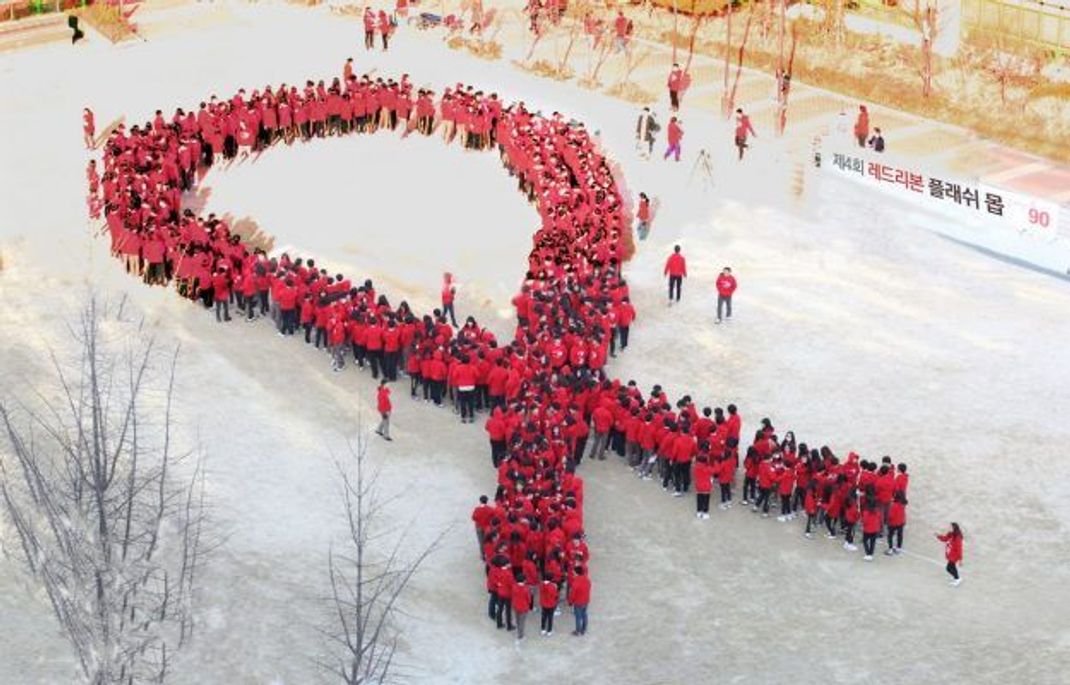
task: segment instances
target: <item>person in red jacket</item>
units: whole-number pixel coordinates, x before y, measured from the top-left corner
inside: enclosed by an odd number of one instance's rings
[[[456,287],[452,275],[449,271],[443,274],[443,283],[441,293],[442,312],[443,316],[448,316],[454,329],[458,327],[455,316],[454,303],[456,292]]]
[[[637,227],[637,233],[639,240],[645,240],[649,234],[652,217],[652,212],[649,198],[645,193],[641,192],[639,196],[638,204],[636,213]]]
[[[374,47],[374,42],[376,23],[376,18],[374,13],[370,7],[365,7],[363,20],[365,44],[366,50],[372,50]]]
[[[963,535],[958,523],[952,522],[950,530],[943,534],[937,534],[936,538],[945,543],[945,557],[947,561],[946,570],[953,577],[949,584],[952,586],[957,586],[961,583],[962,579],[957,567],[961,563],[963,556]]]
[[[525,582],[526,577],[523,572],[519,572],[512,590],[512,610],[515,616],[516,624],[516,641],[519,642],[523,640],[525,636],[526,618],[532,607],[532,599],[531,590]]]
[[[888,548],[885,555],[902,554],[903,535],[906,519],[906,509],[907,501],[904,491],[896,491],[889,509],[887,522],[888,528]]]
[[[547,575],[545,575],[539,587],[539,596],[541,612],[541,634],[544,636],[552,636],[553,632],[553,623],[554,615],[558,602],[559,591],[556,583]]]
[[[620,350],[622,351],[627,348],[629,339],[630,327],[636,317],[636,312],[634,307],[631,303],[629,297],[625,296],[615,308],[616,318],[616,329],[615,334],[620,343]]]
[[[494,513],[494,508],[488,504],[488,497],[482,494],[479,499],[480,504],[475,507],[471,516],[474,526],[477,538],[478,546],[481,556],[484,556],[484,547],[486,540],[486,532],[489,526]]]
[[[216,318],[217,322],[228,321],[232,320],[229,314],[229,305],[231,289],[231,280],[228,274],[223,268],[217,271],[212,278],[212,285]]]
[[[504,627],[509,631],[514,630],[513,623],[512,600],[516,581],[508,561],[507,560],[499,566],[496,581],[496,592],[498,600],[497,604],[496,623],[499,629]]]
[[[450,370],[450,385],[456,389],[462,423],[474,423],[474,407],[476,391],[476,372],[468,356],[462,356],[456,364]]]
[[[882,520],[881,512],[875,498],[867,498],[863,505],[862,516],[862,523],[864,558],[865,561],[872,561],[877,538],[881,530]]]
[[[757,137],[748,115],[744,113],[742,109],[736,109],[735,145],[738,150],[738,157],[741,161],[744,154],[744,150],[748,147],[747,140],[749,135]]]
[[[95,118],[93,112],[88,108],[83,108],[83,139],[87,149],[93,149],[95,146]]]
[[[377,392],[377,409],[381,417],[381,421],[376,431],[376,433],[388,441],[393,441],[389,434],[390,416],[392,409],[392,405],[390,399],[390,390],[387,386],[387,379],[382,379]]]
[[[674,155],[675,162],[680,162],[682,136],[685,134],[682,128],[682,120],[678,120],[677,117],[671,117],[667,131],[668,147],[662,159],[668,159],[670,155]]]
[[[680,93],[684,90],[683,83],[683,72],[679,65],[674,63],[668,77],[667,86],[669,94],[670,104],[671,111],[675,113],[679,110],[680,100]]]
[[[681,247],[675,244],[673,252],[667,259],[663,272],[669,279],[669,305],[673,303],[675,293],[675,301],[679,302],[681,294],[683,279],[687,277],[686,261],[681,252]]]
[[[804,499],[804,509],[807,517],[807,521],[804,536],[809,539],[813,537],[812,529],[816,522],[817,507],[816,488],[816,482],[811,480],[806,489],[806,493]]]
[[[717,464],[716,473],[720,491],[721,498],[720,509],[726,510],[732,507],[732,484],[735,473],[735,463],[727,447],[724,456]]]
[[[735,278],[732,274],[731,268],[726,266],[716,280],[716,287],[718,295],[717,308],[717,316],[716,323],[721,323],[723,310],[726,315],[724,319],[731,319],[732,313],[732,297],[737,287],[737,282]]]
[[[589,457],[591,459],[605,460],[605,452],[608,445],[609,433],[613,423],[613,414],[605,405],[601,404],[596,407],[592,413],[592,420],[595,433],[595,437]]]
[[[575,629],[571,635],[582,636],[586,633],[588,621],[587,611],[590,599],[591,583],[583,565],[577,565],[574,570],[574,574],[569,583],[567,602],[572,606],[575,619]]]
[[[714,472],[714,467],[710,465],[708,458],[701,455],[695,462],[693,469],[694,473],[693,477],[696,495],[696,517],[700,519],[709,519],[709,508]]]
[[[388,40],[394,29],[392,19],[388,16],[384,10],[379,10],[378,17],[378,28],[381,38],[383,51],[388,51]]]

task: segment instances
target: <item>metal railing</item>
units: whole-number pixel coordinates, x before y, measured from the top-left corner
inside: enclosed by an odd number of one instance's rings
[[[963,25],[968,30],[1003,35],[1040,46],[1065,50],[1070,49],[1070,0],[1065,4],[1040,0],[961,0]]]

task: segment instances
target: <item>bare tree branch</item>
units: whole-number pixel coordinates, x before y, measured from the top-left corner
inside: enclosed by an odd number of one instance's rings
[[[24,568],[42,586],[87,682],[99,685],[163,682],[177,650],[191,634],[195,570],[200,560],[205,519],[203,467],[198,459],[188,480],[176,476],[172,444],[173,405],[177,351],[163,358],[154,340],[138,325],[121,320],[125,301],[120,303],[115,323],[108,320],[109,308],[91,296],[75,325],[67,326],[76,349],[69,363],[50,350],[54,388],[26,388],[24,397],[0,397],[0,421],[5,439],[0,444],[0,509],[17,531]],[[157,382],[161,369],[167,372],[164,383]]]

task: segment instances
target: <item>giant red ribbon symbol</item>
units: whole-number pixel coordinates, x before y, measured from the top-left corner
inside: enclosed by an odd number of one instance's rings
[[[502,356],[508,364],[507,400],[521,419],[508,450],[515,466],[498,476],[504,509],[538,518],[543,531],[537,544],[555,563],[586,564],[585,552],[564,552],[565,537],[582,530],[582,481],[568,468],[576,445],[575,418],[587,423],[576,395],[605,364],[609,344],[607,304],[617,303],[626,291],[619,267],[632,249],[629,221],[611,168],[582,125],[527,113],[520,105],[501,109],[496,101],[480,101],[460,89],[442,110],[478,140],[495,139],[507,168],[538,208],[542,221],[534,235],[523,293],[514,302],[522,314],[514,341]],[[407,118],[413,104],[404,86],[378,88],[366,80],[347,83],[346,93],[305,91],[312,113],[306,122],[295,89],[247,102],[240,94],[216,107],[224,116],[204,112],[168,122],[159,117],[143,129],[111,136],[105,151],[105,213],[115,252],[173,268],[154,269],[151,278],[161,283],[174,279],[188,297],[196,284],[211,285],[208,279],[221,264],[232,267],[216,288],[234,288],[234,280],[262,278],[263,260],[249,259],[250,245],[232,244],[226,224],[206,225],[200,217],[181,215],[181,189],[194,187],[204,147],[218,155],[225,144],[252,146],[263,132],[291,125],[355,130],[361,122]],[[369,322],[377,311],[364,292],[353,298],[341,293],[343,306]],[[414,119],[428,116],[427,102],[415,102]],[[462,343],[462,350],[481,348],[475,343]],[[429,134],[421,119],[418,131]],[[560,564],[552,572],[561,578]]]

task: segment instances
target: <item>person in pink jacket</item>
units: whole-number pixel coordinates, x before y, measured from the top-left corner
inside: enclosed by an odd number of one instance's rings
[[[668,147],[662,159],[668,159],[670,155],[674,155],[675,161],[679,162],[681,153],[681,143],[683,135],[682,122],[675,117],[671,117],[667,131]]]

